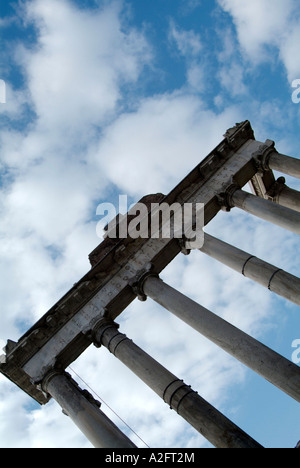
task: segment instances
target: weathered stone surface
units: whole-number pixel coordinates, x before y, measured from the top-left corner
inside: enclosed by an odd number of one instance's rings
[[[123,239],[106,237],[89,256],[89,258],[92,268],[96,266],[106,255],[109,252],[119,244],[122,243]],[[143,203],[148,209],[149,214],[150,212],[152,203],[159,203],[165,198],[165,194],[159,193],[157,194],[153,194],[147,195],[141,198],[141,200],[137,203]],[[127,227],[133,218],[134,220],[135,215],[127,215]],[[117,236],[118,234],[118,229],[119,221],[118,218],[116,222],[117,228]]]

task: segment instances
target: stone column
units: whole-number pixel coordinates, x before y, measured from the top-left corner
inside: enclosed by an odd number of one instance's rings
[[[95,448],[137,448],[126,435],[122,433],[114,423],[99,409],[100,403],[95,401],[88,391],[82,391],[70,375],[64,372],[52,371],[44,379],[42,385],[43,390],[52,396],[62,408],[64,413],[69,416],[84,435],[88,438]]]
[[[275,151],[268,156],[267,163],[270,169],[278,171],[296,178],[300,179],[300,159],[293,158],[279,153]]]
[[[189,423],[217,448],[262,448],[261,446],[200,396],[181,380],[171,373],[136,345],[123,334],[118,332],[116,324],[104,321],[94,328],[94,342],[97,347],[103,345],[131,370],[168,404],[172,410],[173,409]]]
[[[275,142],[271,140],[267,140],[265,143],[260,146],[258,150],[253,155],[254,159],[261,167],[263,171],[274,170],[291,176],[296,178],[300,178],[300,159],[295,158],[281,154],[275,149]]]
[[[300,368],[250,336],[206,309],[168,285],[157,277],[148,275],[140,281],[140,287],[145,295],[150,297],[159,304],[165,308],[237,359],[296,400],[300,403]]]
[[[253,215],[277,225],[295,233],[300,235],[300,213],[285,207],[275,204],[272,202],[251,194],[237,188],[230,196],[230,200],[229,202],[231,207],[235,206]]]
[[[300,212],[300,192],[290,188],[285,184],[286,181],[284,177],[280,177],[268,190],[267,194],[270,199],[274,202],[291,209]]]
[[[275,201],[276,202],[281,205],[296,211],[300,212],[300,192],[290,188],[291,187],[285,186],[280,193]]]
[[[211,257],[258,283],[267,288],[271,291],[291,301],[300,306],[300,279],[256,257],[233,246],[213,237],[205,232],[204,245],[200,250]]]

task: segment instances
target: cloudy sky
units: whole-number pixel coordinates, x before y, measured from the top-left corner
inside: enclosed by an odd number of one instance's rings
[[[300,105],[292,101],[293,82],[300,78],[300,6],[297,0],[81,0],[25,0],[21,2],[2,1],[0,5],[0,78],[6,82],[6,104],[0,104],[0,276],[0,346],[4,346],[8,338],[16,340],[89,270],[88,255],[98,244],[96,210],[99,203],[116,201],[119,194],[126,194],[133,203],[147,193],[168,192],[221,141],[226,129],[243,120],[250,120],[258,140],[275,139],[278,151],[299,157]],[[300,438],[298,404],[244,367],[149,300],[143,304],[136,301],[118,318],[122,331],[266,447],[294,447]],[[288,358],[292,358],[294,340],[300,339],[299,309],[197,252],[188,257],[180,256],[162,274],[163,279],[211,310],[251,334]],[[106,350],[90,347],[71,367],[150,447],[210,447],[206,441],[175,414]],[[91,447],[89,443],[53,401],[42,408],[0,375],[0,447]],[[299,237],[234,210],[230,214],[222,212],[208,228],[208,232],[299,276]],[[103,404],[102,408],[139,447],[146,446]],[[288,178],[289,185],[300,190],[300,182]]]

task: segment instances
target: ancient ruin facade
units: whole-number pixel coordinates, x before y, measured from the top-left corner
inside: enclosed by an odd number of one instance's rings
[[[200,254],[190,250],[200,251],[295,304],[300,305],[300,279],[285,271],[278,265],[272,265],[252,255],[209,235],[201,230],[203,242],[195,249],[188,235],[152,236],[134,237],[130,236],[107,238],[90,254],[91,269],[35,324],[16,343],[8,340],[4,355],[0,359],[0,371],[42,406],[53,397],[95,447],[120,448],[135,448],[134,444],[102,411],[99,404],[86,390],[82,391],[65,370],[91,345],[107,349],[151,388],[175,411],[198,431],[214,446],[220,448],[261,448],[260,444],[221,413],[186,383],[170,372],[123,334],[116,323],[117,317],[137,298],[142,302],[150,298],[228,353],[295,400],[300,402],[300,368],[296,365],[164,282],[160,277],[163,270],[178,254]],[[274,141],[258,142],[248,120],[228,130],[220,144],[202,161],[167,195],[159,194],[148,196],[141,200],[147,208],[146,216],[150,218],[154,205],[192,204],[202,210],[203,224],[206,228],[222,209],[227,212],[237,208],[300,235],[300,193],[285,184],[284,174],[300,179],[300,160],[278,153]],[[197,212],[194,212],[192,227],[195,227]],[[283,174],[277,181],[273,171]],[[243,190],[248,183],[253,193]],[[135,218],[130,214],[126,223]]]

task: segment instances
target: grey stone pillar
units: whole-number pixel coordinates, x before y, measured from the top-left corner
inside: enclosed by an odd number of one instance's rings
[[[136,345],[123,334],[119,333],[116,325],[112,322],[101,322],[94,330],[94,342],[97,347],[103,345],[131,370],[168,404],[172,408],[189,423],[217,448],[262,448],[261,446],[200,396],[181,380],[171,373]]]
[[[118,428],[99,408],[100,404],[94,400],[92,396],[86,391],[82,391],[68,374],[64,372],[53,371],[46,376],[42,384],[43,390],[52,396],[62,408],[64,413],[69,416],[81,431],[96,448],[137,448],[126,435],[121,432]]]
[[[274,201],[279,204],[288,208],[292,209],[292,210],[300,212],[300,192],[293,189],[285,185],[277,196]]]
[[[253,215],[277,225],[295,233],[300,235],[300,213],[279,205],[275,204],[272,202],[253,195],[242,190],[236,189],[230,196],[230,200],[229,202],[231,207],[235,206]]]
[[[198,304],[165,283],[160,279],[154,276],[147,276],[141,280],[140,287],[145,295],[150,297],[159,304],[165,308],[237,359],[296,400],[300,403],[300,368],[280,355],[245,333]]]
[[[233,246],[211,236],[205,232],[204,245],[200,250],[211,257],[258,283],[267,288],[271,291],[291,301],[300,306],[300,279],[256,257]]]
[[[278,171],[296,178],[300,179],[300,160],[298,159],[287,156],[274,151],[268,157],[267,163],[270,169]]]
[[[300,192],[290,188],[285,184],[286,181],[284,177],[280,177],[268,190],[267,195],[272,201],[286,207],[296,211],[300,212]]]

